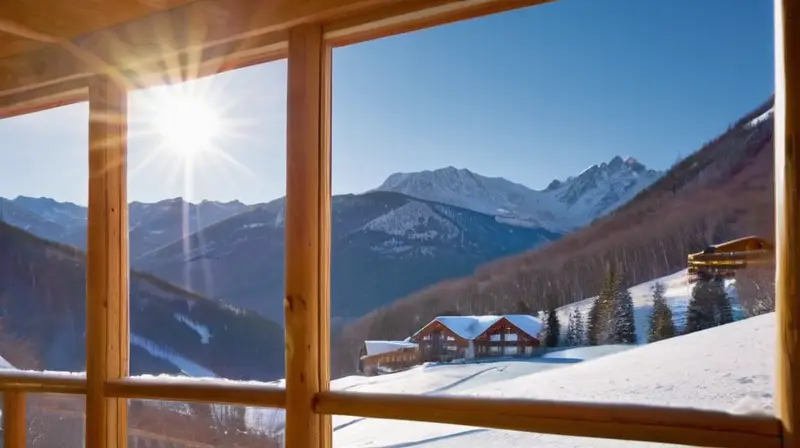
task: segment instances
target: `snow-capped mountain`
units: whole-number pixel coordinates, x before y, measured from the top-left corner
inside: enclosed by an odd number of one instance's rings
[[[632,199],[635,195],[660,178],[662,172],[650,169],[634,159],[616,156],[608,162],[592,165],[581,173],[563,181],[553,180],[546,189],[537,191],[499,177],[485,177],[465,169],[458,169],[452,166],[432,171],[392,174],[375,190],[399,192],[417,198],[445,203],[492,215],[500,221],[523,226],[541,227],[560,232],[570,231],[588,224],[595,219],[608,213]]]
[[[331,260],[332,316],[343,318],[357,317],[438,281],[469,275],[479,265],[503,256],[518,253],[559,238],[560,234],[543,229],[519,227],[499,222],[491,216],[451,205],[416,199],[394,192],[374,192],[360,195],[337,195],[332,198],[332,243]],[[137,268],[213,298],[222,297],[236,306],[255,310],[274,320],[280,320],[283,315],[285,236],[284,219],[284,199],[279,199],[204,228],[188,237],[140,257],[134,264]]]

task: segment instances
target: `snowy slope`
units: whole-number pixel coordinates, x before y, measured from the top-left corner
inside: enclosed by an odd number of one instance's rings
[[[455,364],[427,364],[399,373],[374,377],[351,376],[332,381],[332,389],[360,392],[463,395],[487,397],[507,397],[688,407],[742,413],[773,413],[773,388],[775,317],[773,313],[647,345],[573,348],[551,353],[541,358]],[[345,416],[333,416],[334,447],[432,447],[436,448],[545,446],[549,448],[595,447],[599,448],[668,446],[646,443],[569,437],[438,424],[374,419]],[[281,434],[285,411],[249,407],[245,413],[246,430]],[[224,413],[229,406],[216,405],[213,412]],[[223,379],[207,379],[214,382],[229,382]],[[188,407],[180,412],[193,412]]]
[[[659,280],[666,288],[664,296],[673,313],[673,319],[678,329],[682,328],[685,321],[685,313],[691,296],[692,286],[687,279],[687,270],[684,269],[673,274],[651,281],[637,285],[629,289],[634,303],[634,316],[638,343],[645,343],[649,329],[649,315],[653,306],[652,287]],[[577,306],[580,310],[581,314],[585,320],[596,297],[586,299],[557,309],[559,320],[562,325],[562,334],[565,334],[569,316]],[[734,280],[727,280],[726,285],[726,291],[732,300],[734,315],[738,320],[741,316],[741,312],[738,306],[738,297]]]
[[[589,360],[506,378],[496,375],[493,381],[477,382],[473,386],[447,390],[446,393],[501,397],[517,397],[598,402],[615,402],[692,407],[735,412],[772,412],[772,377],[774,350],[774,314],[769,314],[704,331]],[[655,444],[579,438],[483,429],[450,425],[343,417],[334,417],[334,446],[361,447],[414,446],[456,448],[467,446],[486,447],[513,447],[546,446],[550,448],[661,446]],[[377,378],[370,384],[357,384],[348,389],[381,392],[425,393],[430,391],[431,368],[418,368],[411,371]],[[476,368],[505,364],[449,366],[442,371],[451,374],[449,381],[468,383]],[[570,349],[572,355],[586,355],[586,349]],[[454,374],[459,367],[465,370],[460,376]]]
[[[529,360],[502,360],[494,362],[443,365],[427,364],[399,373],[374,377],[351,376],[332,381],[332,389],[360,392],[462,395],[624,403],[688,407],[743,413],[771,413],[773,409],[773,379],[775,318],[773,313],[648,345],[571,348]],[[475,428],[451,425],[333,416],[334,445],[344,447],[438,447],[442,448],[546,446],[550,448],[664,446],[655,444],[569,437]],[[281,431],[283,422],[283,410],[250,409],[247,413],[249,429],[256,431]]]
[[[396,173],[390,176],[375,190],[399,192],[410,196],[457,206],[496,216],[499,221],[512,224],[546,228],[558,232],[569,231],[587,224],[596,218],[608,213],[632,199],[638,193],[658,179],[662,173],[647,168],[632,158],[624,159],[618,156],[607,162],[591,166],[578,175],[564,181],[554,180],[545,190],[537,191],[502,178],[481,176],[468,170],[451,167],[436,170],[413,173]]]

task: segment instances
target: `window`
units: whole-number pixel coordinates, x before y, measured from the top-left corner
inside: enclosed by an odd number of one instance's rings
[[[388,394],[356,394],[343,390],[328,391],[331,323],[327,321],[331,267],[327,262],[332,214],[329,198],[330,104],[329,46],[342,45],[533,3],[524,1],[499,3],[470,1],[438,4],[421,12],[419,4],[389,4],[384,15],[378,6],[341,22],[332,20],[360,8],[361,3],[325,10],[312,17],[300,16],[307,8],[294,9],[283,3],[276,10],[286,22],[276,23],[276,16],[255,14],[252,21],[263,29],[276,30],[276,35],[255,35],[260,58],[273,59],[288,52],[288,145],[286,218],[287,223],[286,252],[286,334],[291,338],[285,386],[174,378],[127,378],[122,354],[130,342],[146,351],[154,348],[131,334],[126,327],[128,273],[123,215],[126,186],[120,165],[122,129],[110,117],[125,116],[121,88],[105,77],[91,79],[90,106],[93,121],[89,145],[104,148],[91,161],[88,260],[87,375],[2,370],[0,376],[4,402],[3,414],[4,438],[9,448],[26,446],[26,394],[85,395],[88,446],[104,445],[97,435],[122,438],[128,423],[123,408],[131,416],[149,400],[177,402],[173,409],[193,408],[213,423],[235,406],[286,408],[286,414],[270,412],[266,420],[283,418],[287,446],[316,446],[333,431],[329,416],[335,414],[378,419],[435,420],[440,423],[484,425],[493,428],[674,443],[737,446],[785,446],[795,442],[777,419],[771,416],[737,415],[701,410],[650,408],[638,405],[598,406],[585,403],[552,403],[532,400],[522,405],[489,397],[461,399],[439,396],[406,397]],[[783,146],[797,129],[797,91],[779,85],[777,97],[778,144],[776,148],[778,171],[776,181],[779,197],[778,251],[779,329],[784,336],[795,331],[791,317],[797,314],[798,303],[790,298],[791,274],[796,271],[797,239],[792,236],[798,198],[793,183],[798,177],[791,146]],[[797,5],[784,0],[776,29],[784,34],[786,48],[779,44],[778,54],[789,62],[778,61],[779,79],[796,80],[796,37],[789,31],[796,29]],[[0,69],[0,100],[31,107],[20,100],[10,99],[11,81],[44,76],[27,70],[22,77],[7,67],[15,60],[13,55]],[[796,339],[782,337],[778,362],[783,371],[793,372]],[[790,393],[795,379],[787,375],[776,378],[779,397],[797,401]],[[780,415],[789,431],[800,422],[791,405],[783,408]],[[40,86],[61,86],[60,82],[84,81],[83,73],[68,73],[67,80],[40,81]],[[174,319],[202,338],[204,334],[187,314]],[[237,47],[217,53],[252,59],[252,54]],[[215,68],[228,69],[229,60],[212,59]],[[376,249],[405,249],[395,241]],[[194,3],[174,9],[176,15],[196,7]],[[75,63],[53,64],[61,71]],[[232,20],[238,28],[249,20]],[[331,22],[313,24],[320,16]],[[304,23],[288,30],[286,23]],[[30,95],[27,86],[13,86]],[[376,16],[393,18],[375,23]],[[199,407],[188,402],[213,403]],[[237,45],[257,45],[250,40]],[[433,234],[421,233],[420,240]],[[219,442],[237,444],[243,440]],[[52,57],[61,57],[56,48]]]

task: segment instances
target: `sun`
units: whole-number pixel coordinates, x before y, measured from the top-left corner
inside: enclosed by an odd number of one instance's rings
[[[219,136],[221,129],[221,119],[209,102],[200,96],[191,94],[187,92],[171,92],[160,97],[155,111],[154,124],[165,148],[185,157],[191,157],[212,148],[215,139]]]

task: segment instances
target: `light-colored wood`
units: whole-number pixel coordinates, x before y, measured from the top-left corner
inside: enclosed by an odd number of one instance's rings
[[[270,0],[255,2],[248,0],[207,0],[178,7],[111,28],[89,33],[72,41],[75,46],[115,67],[130,79],[130,85],[142,87],[194,78],[248,65],[285,57],[286,32],[293,26],[312,23],[324,23],[335,42],[353,43],[463,19],[538,4],[544,0],[435,0],[430,2],[415,0]],[[52,45],[41,50],[0,59],[0,117],[33,112],[49,105],[75,101],[75,97],[65,94],[73,86],[68,82],[87,78],[98,71],[74,56],[74,52]],[[42,101],[40,89],[48,86],[48,101]],[[365,25],[365,19],[379,24],[371,27]],[[427,16],[425,10],[437,8]],[[441,9],[444,4],[452,4],[449,8]]]
[[[800,157],[798,143],[800,128],[800,48],[800,6],[796,0],[775,0],[775,15],[776,85],[774,113],[775,141],[776,266],[776,311],[778,325],[776,391],[777,411],[783,425],[783,448],[800,448],[800,288],[800,186]]]
[[[133,399],[156,399],[176,401],[238,404],[254,406],[277,408],[285,408],[286,398],[286,392],[284,388],[273,385],[231,381],[221,384],[217,382],[200,379],[183,378],[173,381],[138,378],[134,377],[108,381],[105,390],[106,396]]]
[[[536,400],[504,399],[455,396],[439,396],[396,394],[380,394],[332,391],[318,395],[315,409],[318,413],[441,423],[490,428],[557,434],[570,436],[636,440],[698,446],[764,448],[780,446],[780,422],[774,417],[733,415],[724,412],[662,407]]]
[[[329,128],[330,62],[331,50],[324,44],[321,25],[303,25],[290,30],[288,69],[286,227],[286,290],[285,306],[286,348],[286,407],[287,411],[286,438],[287,446],[316,448],[330,446],[330,425],[312,411],[315,394],[329,388],[328,342],[329,264],[329,235],[322,235],[330,230],[330,147]]]
[[[320,366],[319,391],[326,392],[330,390],[330,372],[331,354],[330,327],[331,312],[330,308],[331,247],[332,167],[332,55],[333,50],[330,44],[324,43],[322,48],[321,75],[320,137],[319,188],[319,219],[318,223],[319,241],[319,267],[318,271],[319,279],[319,341],[318,345]],[[322,436],[321,448],[331,448],[333,430],[332,415],[320,415]]]
[[[542,0],[307,0],[272,0],[256,3],[245,0],[209,0],[184,6],[108,30],[93,32],[73,41],[79,48],[109,63],[104,67],[95,67],[61,47],[52,47],[0,60],[0,117],[85,99],[86,85],[91,84],[89,251],[87,289],[87,379],[0,375],[0,389],[15,395],[30,390],[87,394],[87,447],[125,446],[125,401],[105,394],[155,399],[214,400],[248,404],[247,392],[278,408],[282,396],[287,408],[287,445],[291,447],[330,446],[330,424],[318,415],[340,414],[461,424],[578,436],[615,438],[708,446],[799,447],[800,366],[796,365],[800,336],[797,278],[800,273],[800,244],[797,227],[798,187],[796,136],[798,125],[798,92],[788,81],[798,79],[797,1],[776,0],[777,65],[776,120],[776,175],[777,217],[779,347],[778,352],[778,419],[698,410],[520,400],[330,392],[328,364],[329,248],[330,140],[329,130],[330,49],[324,44],[343,45],[534,4]],[[202,76],[284,56],[289,53],[289,79],[287,207],[287,391],[283,396],[280,391],[223,385],[187,385],[120,379],[127,374],[127,225],[125,193],[125,89],[93,74],[114,67],[127,75],[128,85],[139,87]]]
[[[29,393],[86,394],[86,382],[85,377],[66,373],[9,370],[8,370],[0,370],[0,391],[17,391]]]
[[[92,79],[90,88],[88,233],[87,238],[87,279],[86,360],[87,366],[86,431],[86,448],[124,448],[126,444],[127,407],[125,399],[105,398],[106,380],[122,378],[128,375],[129,346],[128,309],[129,279],[128,255],[127,181],[127,92],[107,77],[99,76]]]
[[[0,2],[0,19],[36,29],[41,32],[61,38],[71,39],[87,33],[110,27],[161,10],[187,3],[193,0],[164,0],[152,1],[130,0],[99,1],[93,0],[16,0]],[[36,40],[17,37],[12,35],[0,27],[0,39],[0,57],[5,57],[22,52],[34,50],[43,47]]]
[[[343,46],[420,30],[432,27],[471,19],[554,1],[555,0],[531,0],[522,2],[518,0],[463,0],[459,2],[444,0],[406,0],[386,7],[326,24],[325,31],[325,40],[334,46]]]
[[[26,398],[24,392],[14,391],[5,391],[3,398],[3,411],[2,415],[3,427],[3,448],[25,448],[27,440],[27,426],[26,403]]]

